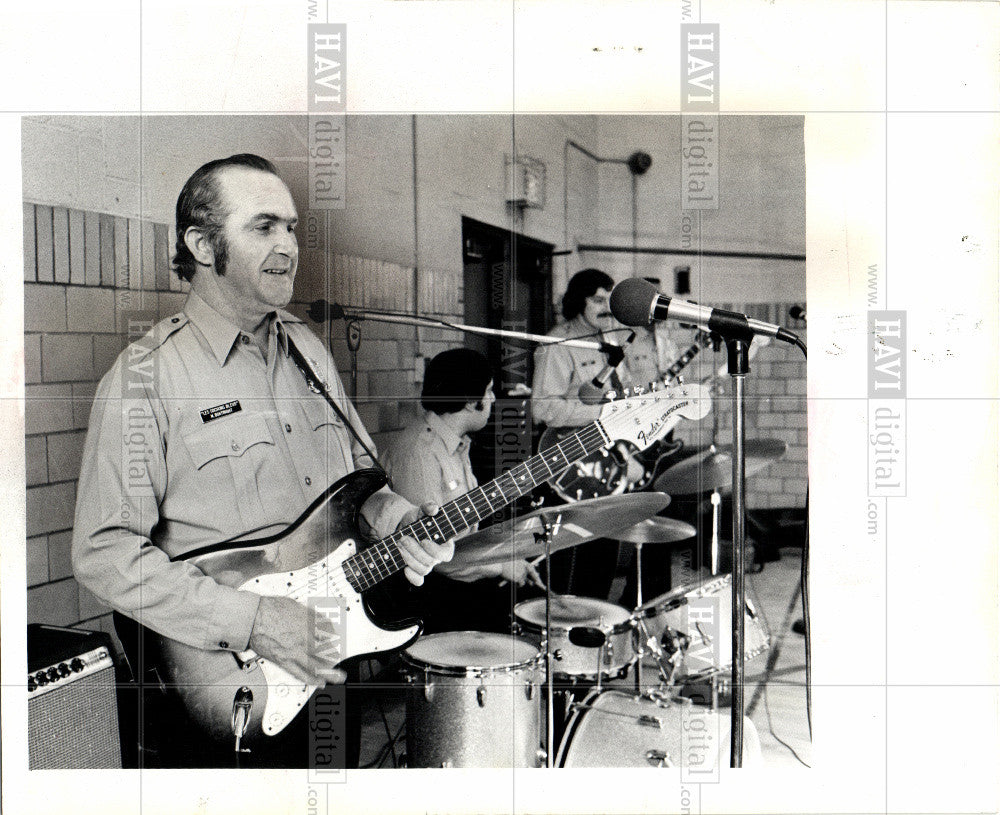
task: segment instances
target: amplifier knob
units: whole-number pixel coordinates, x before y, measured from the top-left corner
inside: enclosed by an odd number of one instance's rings
[[[55,682],[59,680],[60,676],[58,671],[56,667],[51,667],[48,671],[48,677],[50,681]]]
[[[44,686],[48,684],[48,677],[44,671],[40,671],[35,674],[35,680],[39,687]]]
[[[81,672],[84,668],[84,664],[82,660],[78,657],[73,659],[70,663],[70,667],[73,672]]]
[[[37,684],[33,676],[29,674],[27,683],[28,685],[28,691],[31,692],[37,688]]]
[[[58,671],[61,677],[67,677],[71,672],[69,666],[64,662],[59,664]]]

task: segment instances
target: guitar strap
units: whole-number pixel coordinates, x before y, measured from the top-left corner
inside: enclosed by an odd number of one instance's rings
[[[314,371],[309,361],[300,351],[295,344],[290,335],[286,333],[289,354],[304,377],[308,387],[314,392],[322,395],[338,417],[361,446],[377,468],[386,478],[389,488],[392,489],[392,482],[390,476],[381,463],[375,453],[368,445],[353,425],[343,410],[339,407],[331,396],[326,382]]]

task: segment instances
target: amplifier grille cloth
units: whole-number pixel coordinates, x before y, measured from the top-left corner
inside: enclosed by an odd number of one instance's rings
[[[76,769],[121,768],[118,722],[114,684],[114,667],[109,667],[74,680],[35,699],[29,699],[29,769]]]

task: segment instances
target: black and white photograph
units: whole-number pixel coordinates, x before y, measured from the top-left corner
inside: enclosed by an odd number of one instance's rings
[[[186,11],[154,2],[129,18],[64,16],[108,41],[83,73],[114,82],[58,89],[50,66],[5,93],[5,324],[3,620],[3,787],[11,812],[46,794],[54,804],[86,794],[95,810],[157,812],[983,812],[998,806],[997,499],[997,182],[996,7],[978,3],[766,3],[650,3],[423,2],[236,5]],[[963,30],[970,39],[960,56],[919,56],[936,35]],[[20,11],[22,30],[43,37],[47,26]]]

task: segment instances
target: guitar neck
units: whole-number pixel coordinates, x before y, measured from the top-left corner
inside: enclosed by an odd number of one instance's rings
[[[683,370],[708,342],[709,337],[706,333],[704,336],[699,335],[699,339],[683,352],[681,356],[673,363],[667,371],[664,381],[669,383],[675,380],[682,370]]]
[[[399,542],[405,536],[442,543],[466,531],[489,516],[563,472],[570,464],[606,446],[611,441],[598,420],[549,447],[485,485],[479,487],[442,506],[435,516],[426,516],[368,547],[343,561],[344,572],[356,591],[364,591],[404,568],[399,549]]]

